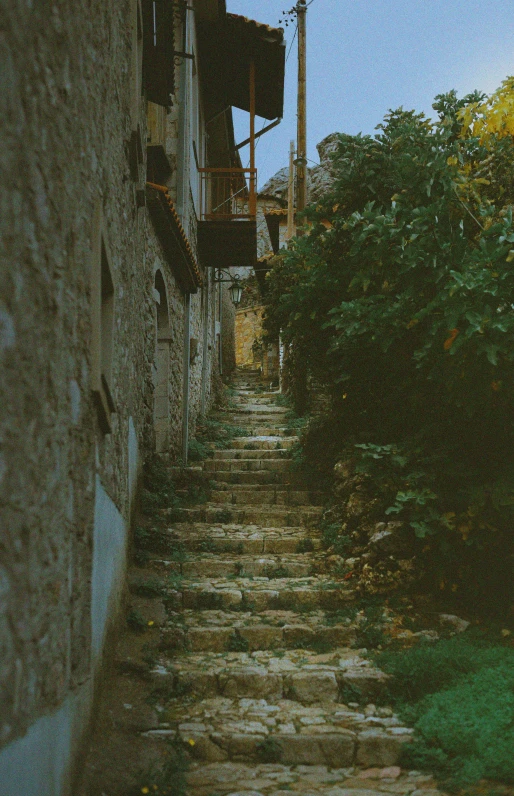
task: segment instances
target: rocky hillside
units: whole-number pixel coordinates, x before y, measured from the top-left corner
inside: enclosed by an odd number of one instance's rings
[[[331,187],[334,177],[331,156],[337,149],[338,133],[331,133],[317,145],[320,164],[308,169],[309,179],[309,202],[317,201]],[[260,189],[260,194],[271,196],[281,199],[287,199],[288,177],[288,167],[283,167]]]

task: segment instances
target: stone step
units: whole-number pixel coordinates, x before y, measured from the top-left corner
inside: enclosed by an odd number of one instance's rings
[[[321,542],[318,535],[311,535],[303,528],[295,526],[277,528],[268,526],[264,523],[258,524],[250,524],[199,522],[176,522],[172,528],[164,532],[164,537],[169,540],[170,549],[178,542],[189,552],[228,552],[240,554],[280,554],[297,553],[308,546],[315,551],[321,548]]]
[[[237,793],[249,795],[258,793],[262,796],[285,796],[291,793],[306,796],[384,796],[392,793],[404,796],[415,792],[420,796],[425,793],[429,796],[437,796],[436,784],[431,776],[414,771],[408,772],[393,766],[358,771],[352,768],[330,767],[326,765],[308,765],[290,766],[278,763],[264,763],[248,764],[232,762],[209,763],[192,761],[186,775],[188,796],[210,796],[214,793],[224,796]]]
[[[227,493],[234,492],[240,493],[243,492],[265,492],[269,491],[274,492],[289,492],[293,491],[308,492],[304,484],[302,489],[296,485],[291,484],[286,481],[277,484],[271,483],[260,483],[259,479],[253,483],[251,478],[248,483],[226,483],[218,482],[218,486],[215,481],[210,481],[211,489]],[[253,476],[252,472],[244,475]]]
[[[296,507],[283,506],[233,505],[229,503],[220,503],[218,504],[207,504],[191,508],[164,509],[161,513],[164,518],[171,515],[175,521],[184,522],[199,522],[246,525],[258,525],[275,528],[296,527],[312,527],[319,523],[322,515],[322,508],[313,506],[309,507],[302,506]]]
[[[235,448],[215,450],[213,456],[213,460],[218,460],[223,459],[243,461],[251,459],[266,460],[290,460],[290,455],[286,448],[277,449],[276,447],[271,448],[261,448],[260,450],[255,442],[256,447],[248,448]],[[245,443],[253,445],[255,443]]]
[[[170,621],[161,628],[161,649],[185,649],[195,652],[217,652],[230,651],[241,637],[250,652],[258,650],[305,649],[315,648],[324,650],[353,644],[355,637],[355,631],[348,617],[319,610],[311,612],[301,612],[269,610],[254,614],[250,612],[211,610],[196,611],[191,609],[186,609],[178,613],[170,613]],[[338,617],[337,621],[332,621],[334,616]]]
[[[228,503],[235,505],[246,505],[275,506],[275,505],[304,507],[313,506],[322,506],[326,500],[326,494],[319,492],[300,491],[292,489],[280,489],[250,490],[246,488],[243,490],[227,490],[213,491],[211,495],[211,502],[223,504]]]
[[[275,391],[266,390],[263,388],[259,388],[258,390],[246,389],[242,388],[240,389],[236,389],[233,397],[237,398],[238,396],[252,398],[268,398],[276,401],[277,398],[280,394],[280,392],[275,390]]]
[[[180,739],[194,759],[209,762],[237,761],[260,762],[270,757],[284,765],[325,766],[338,769],[356,765],[368,768],[397,765],[403,743],[412,740],[412,729],[396,725],[388,727],[386,719],[377,719],[351,709],[343,704],[330,704],[306,706],[296,701],[282,699],[275,702],[266,699],[216,697],[194,702],[169,704],[166,708],[166,722],[142,733],[143,737],[159,742]],[[170,676],[165,669],[154,674],[157,682]]]
[[[253,577],[277,577],[276,573],[280,572],[282,577],[304,577],[312,574],[315,567],[315,560],[312,553],[277,556],[221,556],[214,554],[199,554],[189,560],[182,562],[180,572],[185,577],[211,577],[215,578],[233,576],[244,574]],[[165,571],[169,562],[165,562]]]
[[[232,472],[229,470],[217,470],[215,473],[215,480],[212,481],[212,488],[217,489],[228,488],[229,485],[241,487],[251,486],[252,487],[260,486],[265,487],[271,485],[284,485],[305,486],[305,477],[299,473],[284,472],[269,470],[237,471]]]
[[[314,574],[324,568],[325,564],[321,558],[316,558],[314,553],[258,556],[254,555],[237,555],[225,552],[221,554],[215,553],[198,552],[188,558],[184,552],[184,560],[178,561],[155,555],[149,559],[146,569],[139,568],[133,578],[135,583],[141,582],[146,577],[154,577],[156,572],[165,577],[172,575],[180,575],[188,579],[207,577],[218,578],[232,578],[237,576],[260,577],[304,577]]]
[[[281,437],[277,435],[254,435],[256,436],[240,437],[231,440],[231,450],[255,450],[253,451],[263,450],[269,451],[276,450],[287,450],[293,447],[298,441],[298,437],[295,436]],[[253,448],[249,448],[250,444]]]
[[[186,580],[175,588],[169,591],[169,604],[176,608],[237,610],[256,612],[268,610],[313,610],[319,608],[327,610],[338,610],[353,600],[353,593],[344,581],[337,581],[328,575],[312,575],[299,578],[278,578],[256,577],[252,578],[237,576],[230,578],[206,578],[195,581]]]
[[[306,705],[342,703],[349,699],[364,704],[376,701],[384,693],[389,677],[352,651],[336,648],[329,653],[321,654],[303,649],[285,650],[278,656],[274,650],[263,650],[248,652],[191,653],[170,659],[160,658],[159,669],[164,668],[169,675],[171,688],[178,694],[188,693],[203,699],[219,696],[238,698],[264,699],[274,703],[287,699]],[[399,726],[401,721],[395,719],[370,719],[367,723],[371,726]],[[238,633],[234,636],[239,643],[243,637]]]
[[[240,472],[257,471],[263,471],[285,472],[289,471],[291,464],[290,460],[283,458],[260,458],[241,457],[226,459],[216,458],[204,460],[203,469],[207,474],[222,471]],[[269,452],[263,451],[262,454],[275,452]],[[250,451],[245,451],[245,453],[253,453]],[[279,450],[274,453],[280,453]],[[235,452],[232,452],[233,457]]]
[[[254,406],[257,405],[262,406],[279,407],[276,401],[276,394],[262,393],[238,392],[233,398],[232,405],[245,408],[250,405]]]
[[[266,414],[277,417],[285,415],[290,411],[288,408],[275,405],[264,405],[252,402],[248,402],[243,405],[235,407],[229,407],[229,411],[236,415],[245,415],[252,414],[256,416]]]
[[[247,424],[246,427],[256,436],[275,436],[281,438],[295,436],[295,431],[287,426],[280,425],[272,426],[267,426],[260,423],[256,423],[254,424]]]
[[[262,407],[260,412],[255,414],[244,412],[238,408],[231,408],[224,410],[211,413],[210,417],[214,420],[245,427],[252,424],[256,425],[263,424],[269,425],[273,427],[277,426],[282,427],[287,425],[286,419],[283,413],[272,412],[268,411],[268,407]]]

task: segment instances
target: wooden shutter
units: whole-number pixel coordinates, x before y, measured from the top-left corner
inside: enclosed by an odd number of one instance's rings
[[[143,14],[143,30],[144,38],[143,61],[144,82],[147,100],[162,106],[167,106],[171,104],[170,94],[174,94],[174,19],[173,0],[143,0],[142,8]]]

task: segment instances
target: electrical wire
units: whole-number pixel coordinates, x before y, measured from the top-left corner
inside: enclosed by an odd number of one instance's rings
[[[286,64],[288,60],[291,53],[294,42],[295,41],[298,30],[298,24],[296,24],[295,30],[288,52],[286,56],[286,62],[285,60]]]

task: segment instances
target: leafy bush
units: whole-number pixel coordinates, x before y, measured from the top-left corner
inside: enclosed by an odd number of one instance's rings
[[[512,300],[514,293],[514,138],[510,135],[473,135],[473,117],[488,112],[478,92],[461,99],[452,92],[435,98],[436,123],[412,111],[390,111],[375,137],[341,135],[333,166],[336,178],[333,190],[305,212],[311,229],[277,259],[269,275],[265,324],[270,338],[280,336],[291,352],[289,363],[297,382],[313,379],[330,397],[330,408],[310,425],[292,459],[301,467],[316,462],[318,471],[328,472],[349,444],[366,472],[380,477],[390,500],[383,508],[411,528],[413,536],[427,544],[434,584],[477,592],[485,599],[509,592],[514,517],[514,315]],[[301,403],[309,400],[309,389],[294,389]]]
[[[192,439],[189,443],[188,453],[190,462],[197,462],[205,460],[209,455],[210,451],[208,447],[202,442],[196,439]]]
[[[514,650],[497,644],[491,645],[467,634],[433,644],[422,644],[409,650],[383,652],[375,657],[379,666],[395,678],[390,682],[388,698],[396,703],[405,720],[416,728],[415,741],[404,748],[404,765],[434,772],[450,787],[461,787],[485,778],[514,783],[514,724]]]

